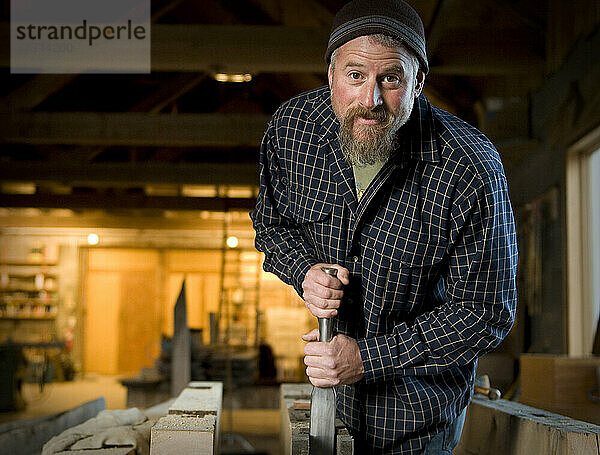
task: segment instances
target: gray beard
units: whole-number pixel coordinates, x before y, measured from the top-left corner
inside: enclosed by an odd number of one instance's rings
[[[414,105],[414,97],[411,97],[412,102],[401,109],[397,117],[381,108],[383,111],[367,111],[361,108],[355,108],[348,111],[340,127],[339,136],[340,145],[347,162],[351,165],[361,167],[387,161],[393,153],[397,147],[397,131],[408,121]],[[353,133],[354,120],[357,116],[362,115],[368,118],[368,112],[372,112],[373,116],[384,122],[379,125],[363,126],[362,130],[366,137],[365,139],[357,139]]]

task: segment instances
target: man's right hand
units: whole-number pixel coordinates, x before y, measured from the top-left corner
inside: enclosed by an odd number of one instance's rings
[[[343,295],[343,285],[349,284],[349,271],[345,268],[336,264],[326,264],[320,263],[311,267],[306,274],[302,284],[304,301],[307,308],[315,317],[322,318],[330,318],[335,316],[340,305]],[[322,267],[331,267],[336,268],[338,272],[336,278],[322,271]]]

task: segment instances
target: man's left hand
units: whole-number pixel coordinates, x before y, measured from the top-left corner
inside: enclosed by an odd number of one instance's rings
[[[341,334],[336,335],[330,342],[319,342],[319,329],[314,330],[302,336],[303,340],[308,342],[304,349],[304,362],[307,367],[306,372],[312,385],[320,387],[329,387],[344,384],[351,384],[360,380],[364,374],[364,369],[359,349],[356,340]]]

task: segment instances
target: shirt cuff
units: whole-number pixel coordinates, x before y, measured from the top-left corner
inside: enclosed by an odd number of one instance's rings
[[[317,261],[311,257],[307,258],[303,257],[299,257],[293,263],[290,267],[290,276],[292,280],[292,284],[299,296],[302,297],[303,295],[303,291],[302,284],[304,280],[305,276],[308,271]]]
[[[397,376],[402,375],[405,368],[424,363],[427,357],[425,347],[419,336],[410,330],[406,325],[402,324],[396,329],[394,334],[362,339],[357,340],[364,368],[364,382],[371,383],[392,380]]]

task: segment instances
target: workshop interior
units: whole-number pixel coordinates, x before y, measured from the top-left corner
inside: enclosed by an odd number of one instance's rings
[[[4,1],[1,12],[0,157],[0,448],[3,453],[41,453],[43,445],[72,428],[116,410],[129,427],[144,426],[147,450],[129,440],[85,450],[111,450],[113,454],[175,453],[168,441],[180,439],[176,452],[217,453],[300,454],[307,445],[311,389],[305,371],[303,334],[319,326],[296,291],[262,268],[264,255],[254,248],[255,233],[249,216],[259,192],[259,149],[266,126],[276,109],[292,96],[328,84],[324,55],[334,15],[344,0],[151,0],[149,20],[149,72],[11,72],[11,2]],[[424,22],[430,70],[423,91],[431,103],[471,123],[492,140],[502,158],[515,217],[519,252],[516,323],[496,350],[479,359],[472,402],[457,453],[557,453],[561,438],[572,441],[568,454],[600,454],[600,3],[595,1],[529,0],[409,0]],[[337,453],[352,453],[349,434],[335,421]],[[190,424],[186,437],[172,428]]]

